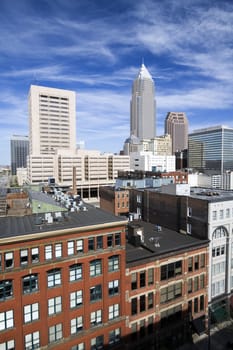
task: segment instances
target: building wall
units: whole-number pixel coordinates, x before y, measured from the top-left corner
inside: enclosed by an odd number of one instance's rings
[[[34,332],[39,332],[39,342],[40,346],[47,349],[49,343],[51,348],[70,350],[72,346],[83,343],[86,349],[90,349],[92,339],[102,335],[104,344],[109,344],[109,333],[114,330],[121,333],[115,338],[116,344],[125,334],[125,285],[124,281],[125,275],[125,226],[116,224],[95,229],[88,229],[56,232],[20,237],[10,240],[0,239],[2,261],[0,313],[1,319],[6,314],[10,320],[0,323],[0,343],[4,346],[7,341],[14,341],[15,349],[21,349],[25,347],[26,336],[32,337]],[[56,325],[61,325],[63,333],[56,333],[62,337],[56,341],[49,340],[49,330]],[[91,291],[97,285],[102,285],[102,297],[90,301],[90,296],[95,296]],[[102,320],[91,326],[91,312],[102,311]],[[77,317],[82,317],[82,327],[72,335],[71,326]],[[77,297],[75,302],[76,307],[71,307],[71,293],[82,291],[81,303]],[[97,265],[93,265],[90,271],[90,263],[99,259],[103,262],[100,274]],[[7,291],[3,292],[3,284],[7,281],[12,281],[12,287],[9,292],[9,283]],[[82,264],[82,274],[80,278],[79,270],[73,270],[74,264]],[[103,248],[98,249],[97,242],[100,236],[103,240]],[[9,253],[13,256],[14,262],[13,266],[9,266]],[[33,248],[38,249],[38,258],[32,257]],[[26,250],[28,254],[27,260],[22,260],[21,255]],[[94,248],[91,250],[90,239],[94,241]],[[25,276],[30,276],[31,280],[25,283]],[[71,248],[70,242],[74,242],[74,252]],[[110,284],[115,280],[115,290]],[[83,252],[79,244],[83,240]],[[34,346],[39,345],[35,338]],[[35,275],[36,283],[32,282]],[[55,312],[50,315],[49,310]],[[50,276],[48,281],[48,274],[52,272]],[[116,307],[113,312],[111,307]],[[4,267],[7,261],[8,267]],[[122,349],[121,344],[117,348]],[[60,311],[60,300],[62,305]],[[55,303],[54,298],[59,302]],[[50,247],[52,251],[50,257]]]
[[[207,291],[208,281],[208,248],[203,246],[197,249],[189,250],[185,252],[174,252],[169,256],[159,257],[152,261],[140,264],[140,261],[136,264],[127,265],[127,280],[126,284],[127,302],[127,313],[129,316],[127,327],[127,333],[131,335],[130,342],[133,349],[138,344],[154,345],[153,349],[160,349],[164,345],[175,346],[179,345],[179,340],[183,341],[189,337],[189,322],[196,319],[203,318],[203,330],[207,329],[208,313],[208,295]],[[176,266],[174,274],[169,277],[165,277],[164,273],[168,268],[168,266]],[[176,296],[166,298],[166,293],[172,293],[179,285],[180,291]],[[177,267],[181,261],[181,267]]]
[[[128,215],[129,211],[129,191],[127,188],[126,190],[122,189],[116,189],[113,187],[101,187],[100,190],[100,208],[107,211],[112,213],[117,216],[126,215]]]
[[[169,112],[166,117],[165,122],[165,133],[171,135],[172,141],[172,154],[176,154],[174,152],[181,151],[188,148],[188,121],[185,113],[181,112]]]

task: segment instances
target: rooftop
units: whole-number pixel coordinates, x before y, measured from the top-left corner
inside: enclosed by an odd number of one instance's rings
[[[145,263],[145,260],[155,260],[155,257],[160,257],[166,255],[170,255],[179,251],[185,250],[194,249],[201,246],[207,246],[209,241],[207,240],[201,240],[193,237],[189,235],[180,233],[166,228],[145,222],[141,221],[133,221],[132,225],[139,228],[139,230],[141,226],[144,232],[143,238],[138,246],[131,243],[129,238],[126,248],[126,263],[129,265],[137,264],[141,260]]]
[[[49,232],[54,232],[60,230],[67,230],[75,228],[78,228],[103,224],[110,224],[112,223],[116,225],[121,223],[126,224],[127,222],[127,218],[117,217],[112,214],[90,205],[86,205],[82,210],[75,212],[69,212],[41,213],[31,215],[8,217],[0,217],[0,239],[10,238],[34,234]]]

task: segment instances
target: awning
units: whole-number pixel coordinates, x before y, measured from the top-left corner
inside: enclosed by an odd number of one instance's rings
[[[205,316],[203,316],[198,318],[197,318],[192,321],[192,324],[195,332],[199,335],[203,334],[206,331]]]

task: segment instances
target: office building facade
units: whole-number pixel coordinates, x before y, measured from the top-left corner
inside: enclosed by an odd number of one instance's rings
[[[176,152],[185,150],[188,146],[188,120],[185,113],[181,112],[169,112],[166,117],[165,122],[165,134],[167,134],[171,135],[172,143],[172,154],[175,154]]]
[[[57,149],[66,149],[73,153],[76,148],[76,95],[74,91],[31,85],[28,98],[29,104],[29,129],[30,151],[30,155],[55,154]]]
[[[233,170],[233,160],[232,156],[233,150],[233,129],[225,126],[217,126],[213,127],[207,128],[197,130],[190,134],[188,138],[188,167],[212,175],[221,175],[229,170]]]
[[[155,126],[156,118],[155,113],[156,113],[155,90],[154,82],[151,75],[143,63],[136,78],[133,83],[132,90],[132,95],[130,107],[130,134],[135,136],[140,139],[150,139],[155,137],[156,133]]]
[[[26,168],[27,166],[27,157],[29,153],[29,140],[28,136],[14,135],[13,135],[10,140],[11,156],[11,174],[15,176],[17,172],[17,168]]]

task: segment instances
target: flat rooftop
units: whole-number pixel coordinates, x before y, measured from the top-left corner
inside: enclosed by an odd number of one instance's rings
[[[122,217],[118,217],[112,214],[90,205],[85,204],[85,208],[76,212],[60,212],[58,211],[54,213],[39,213],[31,215],[20,216],[0,217],[0,240],[4,238],[11,238],[23,235],[29,235],[39,233],[48,232],[66,229],[79,228],[81,227],[98,225],[102,224],[115,223],[115,224],[124,222],[127,223],[127,218]]]
[[[144,231],[144,242],[141,242],[140,246],[136,246],[132,243],[128,242],[126,246],[126,264],[133,266],[135,262],[137,266],[140,260],[144,263],[146,259],[149,261],[161,256],[168,255],[172,255],[176,252],[184,250],[186,251],[194,249],[203,246],[207,246],[209,242],[208,240],[201,240],[193,237],[189,235],[180,233],[163,227],[152,224],[142,221],[133,221],[132,224],[136,226],[142,227]]]

